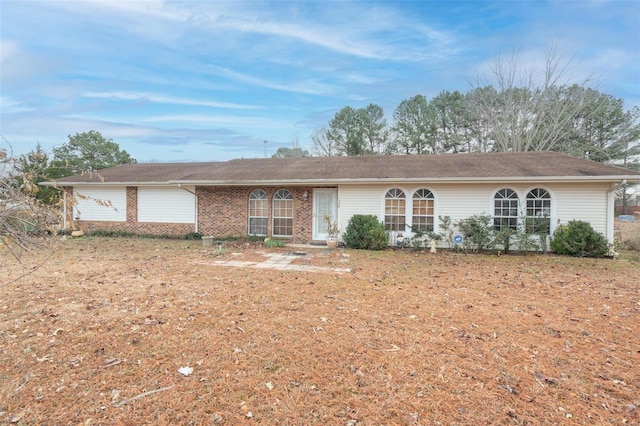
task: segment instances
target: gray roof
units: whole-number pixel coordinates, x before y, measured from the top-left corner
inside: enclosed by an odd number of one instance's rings
[[[287,184],[291,185],[388,182],[434,182],[511,181],[620,181],[624,179],[631,181],[640,181],[640,173],[619,167],[608,165],[553,152],[525,152],[514,153],[372,156],[241,159],[219,162],[173,163],[145,163],[127,164],[87,174],[59,179],[56,183],[61,186],[90,183],[103,184],[153,185],[158,184],[223,185]]]

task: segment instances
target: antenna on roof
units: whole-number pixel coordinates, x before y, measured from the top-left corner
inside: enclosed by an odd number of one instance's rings
[[[264,158],[267,158],[267,146],[268,140],[264,140],[263,143],[264,141]]]

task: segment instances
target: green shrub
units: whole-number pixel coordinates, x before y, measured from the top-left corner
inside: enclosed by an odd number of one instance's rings
[[[265,237],[264,242],[265,247],[272,248],[281,248],[286,246],[285,242],[281,240],[272,238],[266,238]]]
[[[183,237],[183,239],[188,240],[201,240],[202,238],[201,234],[200,234],[197,232],[192,232],[185,234]]]
[[[99,237],[111,237],[120,238],[129,237],[133,237],[137,236],[135,233],[121,230],[103,230],[98,229],[87,232],[87,235]]]
[[[380,223],[375,215],[353,215],[350,219],[343,237],[343,241],[348,248],[375,250],[382,250],[388,247],[388,236],[382,223]]]
[[[605,237],[601,234],[595,231],[589,223],[582,221],[570,221],[565,225],[561,225],[556,228],[551,241],[551,246],[552,250],[559,254],[569,255],[577,257],[604,257],[608,252],[608,246]]]
[[[493,249],[495,246],[495,229],[492,223],[492,218],[487,215],[474,215],[459,222],[458,226],[465,238],[465,243],[471,244],[476,250],[482,250]]]
[[[508,254],[510,251],[512,239],[513,236],[517,235],[517,232],[510,228],[507,228],[500,231],[495,232],[495,239],[496,243],[501,245],[503,249],[505,254]]]

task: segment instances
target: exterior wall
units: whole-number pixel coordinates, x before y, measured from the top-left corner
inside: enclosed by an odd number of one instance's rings
[[[263,186],[239,187],[197,186],[196,191],[198,199],[198,210],[199,232],[203,235],[243,238],[248,236],[248,205],[249,195],[256,189],[261,189],[267,192],[269,203],[269,215],[267,236],[272,234],[272,198],[274,193],[280,189],[286,189],[292,192],[294,202],[293,235],[290,242],[303,243],[310,241],[312,237],[312,187],[269,187]],[[305,191],[309,194],[306,201],[302,198]]]
[[[570,220],[583,220],[591,223],[595,230],[604,234],[609,240],[613,241],[613,199],[609,184],[603,183],[583,183],[579,184],[553,183],[540,185],[522,184],[515,185],[479,183],[475,184],[393,185],[341,185],[338,189],[338,227],[344,231],[353,214],[374,214],[382,221],[384,217],[384,196],[389,189],[396,188],[402,189],[407,197],[407,223],[411,223],[411,199],[415,191],[421,188],[429,189],[435,196],[434,230],[439,231],[438,216],[450,216],[454,222],[476,214],[492,214],[494,193],[501,188],[514,189],[519,194],[521,209],[527,193],[534,188],[543,188],[549,191],[552,197],[551,220],[551,233],[559,223],[566,223]],[[121,188],[115,193],[124,194],[125,206],[119,208],[124,211],[126,220],[102,220],[98,217],[88,221],[84,213],[79,221],[73,219],[73,189],[65,187],[67,228],[89,230],[119,230],[137,233],[180,235],[196,231],[203,235],[243,238],[248,236],[248,197],[254,189],[263,189],[268,193],[269,206],[268,235],[272,234],[272,196],[278,189],[290,190],[294,199],[293,237],[289,240],[298,244],[312,241],[313,205],[313,187],[265,187],[259,186],[245,187],[199,186],[194,189],[198,203],[193,212],[194,219],[190,223],[160,222],[162,216],[155,216],[156,222],[138,220],[143,217],[150,219],[148,215],[140,213],[140,188],[134,187]],[[159,198],[155,200],[157,210],[161,212],[168,202]],[[193,196],[184,190],[187,195],[185,204],[194,205]],[[169,204],[179,202],[167,190]],[[108,194],[98,191],[89,191],[91,196]],[[85,187],[78,189],[83,193],[87,192]],[[305,190],[308,196],[306,201],[303,196]]]
[[[439,230],[438,216],[450,216],[453,222],[478,214],[493,214],[493,197],[495,192],[503,188],[510,188],[517,192],[519,196],[521,209],[524,208],[527,193],[534,188],[543,188],[549,191],[552,197],[551,216],[551,234],[559,222],[565,224],[570,220],[582,220],[591,223],[594,229],[613,240],[613,224],[609,216],[609,185],[605,183],[563,184],[494,184],[480,183],[478,184],[390,185],[341,185],[339,191],[339,229],[345,229],[351,216],[355,214],[375,214],[380,221],[384,221],[384,196],[389,189],[398,188],[403,190],[408,200],[407,207],[407,224],[411,223],[411,205],[409,201],[417,189],[426,188],[433,192],[435,199],[434,229]]]
[[[558,200],[558,218],[562,224],[566,224],[570,220],[582,220],[590,223],[595,230],[605,235],[610,242],[613,243],[613,191],[609,191],[611,185],[604,183],[600,184],[587,184],[577,185],[559,184],[555,186]]]

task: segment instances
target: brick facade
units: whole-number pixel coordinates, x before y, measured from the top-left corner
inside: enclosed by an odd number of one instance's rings
[[[235,238],[244,238],[248,236],[248,202],[250,193],[257,188],[267,191],[269,203],[268,236],[272,234],[272,200],[274,193],[284,187],[237,187],[215,186],[198,186],[195,191],[198,198],[198,232],[202,235],[210,235],[222,238],[230,237]],[[73,188],[65,187],[67,207],[67,229],[81,229],[88,232],[98,230],[122,231],[143,234],[181,236],[195,231],[195,224],[181,223],[145,223],[137,221],[137,187],[126,187],[126,222],[73,220]],[[292,193],[294,201],[293,235],[289,241],[296,243],[307,243],[312,240],[313,208],[312,210],[313,187],[291,187],[286,189]],[[307,200],[303,199],[307,191]]]
[[[275,192],[283,188],[279,187],[196,187],[196,193],[199,199],[198,208],[199,232],[203,235],[210,235],[222,237],[248,237],[248,205],[249,195],[256,189],[261,189],[267,192],[269,202],[268,235],[272,234],[272,216],[271,201]],[[290,242],[301,243],[311,242],[312,237],[312,195],[313,187],[284,188],[291,191],[294,201],[293,235]],[[307,192],[308,199],[304,200],[304,192]]]

